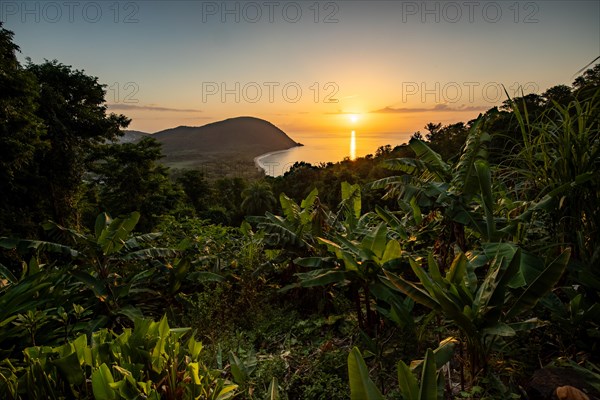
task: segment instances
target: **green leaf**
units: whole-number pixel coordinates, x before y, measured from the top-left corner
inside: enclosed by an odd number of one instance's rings
[[[433,352],[431,349],[427,349],[425,360],[423,366],[419,395],[419,400],[438,400],[437,371],[435,357]]]
[[[384,209],[377,205],[376,204],[375,210],[377,214],[382,220],[386,222],[391,229],[399,235],[401,239],[408,240],[408,235],[405,228],[397,217],[389,211]]]
[[[425,271],[416,261],[409,257],[409,263],[412,270],[419,279],[420,283],[422,284],[424,288],[429,294],[431,296],[435,299],[435,285],[431,278]],[[434,263],[435,268],[438,266]],[[429,260],[432,255],[427,259]]]
[[[486,217],[487,239],[489,241],[496,241],[497,235],[493,213],[494,207],[494,201],[491,186],[491,175],[490,168],[486,160],[477,160],[475,163],[475,168],[478,176],[482,199],[483,200],[484,210]]]
[[[166,361],[163,356],[169,335],[171,334],[166,316],[165,314],[158,323],[158,325],[152,324],[150,325],[157,326],[158,332],[158,340],[155,345],[152,351],[152,365],[154,370],[158,372],[162,370],[163,366]]]
[[[433,350],[433,353],[435,357],[435,364],[440,367],[447,363],[452,359],[458,340],[453,337],[448,337],[441,342],[437,349]],[[423,366],[424,360],[412,361],[410,369],[416,372]]]
[[[343,282],[346,278],[346,272],[341,270],[319,269],[321,270],[316,270],[306,273],[300,273],[296,274],[299,278],[302,287],[306,287],[323,286],[334,283]]]
[[[555,286],[560,279],[567,265],[572,250],[568,248],[559,255],[556,259],[552,261],[540,275],[526,288],[506,315],[506,318],[509,319],[533,308],[538,301]]]
[[[69,355],[52,361],[53,364],[55,365],[62,376],[69,384],[76,385],[81,385],[84,381],[84,375],[76,352],[74,352]]]
[[[387,227],[384,223],[380,223],[375,229],[370,231],[364,238],[362,242],[362,247],[371,251],[380,259],[381,259],[383,255],[386,248],[387,238]]]
[[[96,239],[99,239],[102,234],[104,230],[111,222],[112,221],[108,214],[104,212],[98,215],[95,222],[95,235]]]
[[[419,288],[412,283],[399,276],[392,273],[384,269],[384,272],[390,283],[394,286],[399,290],[408,296],[416,302],[434,310],[440,310],[440,305],[430,294],[423,290]]]
[[[230,352],[229,356],[230,360],[230,369],[236,383],[241,384],[245,384],[248,379],[245,368],[244,369],[243,364],[239,359],[235,353]]]
[[[487,144],[491,138],[489,134],[481,130],[480,126],[484,120],[484,117],[480,117],[471,127],[467,136],[460,158],[453,171],[452,186],[452,190],[465,197],[471,199],[479,185],[475,169],[475,161],[480,159],[487,160]]]
[[[516,332],[523,331],[527,331],[541,327],[549,325],[549,322],[543,321],[536,318],[532,318],[525,321],[517,322],[509,324],[510,328]]]
[[[411,198],[409,203],[412,209],[413,213],[413,217],[417,225],[420,225],[422,221],[422,214],[419,206],[417,200],[416,196],[411,197]]]
[[[105,363],[102,363],[99,368],[92,372],[92,389],[95,400],[116,400],[117,396],[116,392],[112,389],[110,384],[115,382],[109,368]]]
[[[403,399],[408,400],[418,400],[419,392],[419,388],[418,383],[416,378],[413,374],[410,369],[403,361],[399,361],[397,367],[399,387]]]
[[[301,203],[300,207],[304,210],[309,208],[313,206],[318,195],[318,191],[316,187],[309,193],[309,194]]]
[[[390,261],[401,257],[402,251],[399,242],[395,240],[390,240],[387,244],[383,255],[381,259],[381,265],[383,265]]]
[[[195,340],[193,336],[189,339],[188,344],[188,349],[190,356],[192,360],[197,360],[203,348],[203,347],[202,343]]]
[[[418,159],[424,161],[426,166],[430,172],[437,176],[438,180],[445,182],[449,181],[451,177],[451,170],[448,164],[443,161],[441,156],[430,148],[427,144],[420,140],[414,138],[410,140],[409,145],[416,155]]]
[[[438,264],[432,252],[431,251],[428,255],[428,265],[429,275],[431,276],[431,280],[436,284],[439,285],[443,285],[444,283],[442,279]]]
[[[54,253],[67,255],[75,259],[79,254],[78,252],[70,247],[51,242],[36,240],[27,240],[8,238],[0,238],[0,247],[7,249],[16,249],[20,252],[24,253],[31,249],[41,253],[46,251]]]
[[[136,319],[143,318],[143,314],[140,309],[132,305],[128,305],[121,308],[116,312],[127,317],[134,323]]]
[[[350,185],[348,182],[341,182],[342,200],[344,202],[349,202],[352,204],[349,208],[356,219],[360,218],[361,212],[361,189],[359,184]]]
[[[516,334],[515,330],[510,326],[502,322],[498,322],[494,325],[483,329],[483,333],[486,335],[497,336],[510,337]]]
[[[320,257],[306,257],[302,258],[296,258],[294,261],[295,264],[301,266],[311,268],[317,268],[322,267],[324,263],[331,260],[330,258]]]
[[[195,385],[199,385],[201,384],[201,380],[199,374],[199,366],[198,362],[190,362],[187,366],[189,372],[192,378],[192,380]]]
[[[232,398],[236,395],[234,391],[238,388],[238,385],[229,384],[222,388],[215,400],[224,400]]]
[[[103,301],[105,300],[108,294],[106,287],[101,280],[94,277],[87,272],[79,271],[72,271],[71,274],[92,289],[97,298]]]
[[[383,396],[370,378],[368,373],[368,369],[358,348],[354,347],[348,357],[348,371],[350,383],[351,396],[351,400],[384,400]]]
[[[273,377],[270,385],[268,391],[267,400],[279,400],[279,394],[277,380],[275,377]]]
[[[97,241],[97,243],[101,248],[104,255],[108,255],[113,254],[119,251],[124,247],[126,239],[136,226],[140,216],[139,212],[132,212],[129,216],[117,218],[111,221],[109,225],[103,229]]]
[[[462,283],[467,272],[467,265],[468,261],[465,255],[461,251],[454,259],[451,265],[446,274],[446,280],[454,285],[458,285]]]
[[[221,275],[216,273],[205,271],[195,271],[197,272],[193,272],[188,275],[188,279],[191,280],[199,282],[221,282],[225,280],[225,278]]]

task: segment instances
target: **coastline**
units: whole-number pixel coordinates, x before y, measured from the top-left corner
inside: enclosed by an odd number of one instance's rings
[[[289,151],[290,150],[300,146],[295,146],[288,149],[274,151],[259,155],[260,156],[254,157],[254,163],[257,169],[262,170],[266,175],[267,173],[267,169],[262,162],[262,159],[266,158],[272,155],[278,154]]]

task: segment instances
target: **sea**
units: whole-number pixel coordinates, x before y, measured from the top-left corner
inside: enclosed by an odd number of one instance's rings
[[[335,163],[347,158],[351,160],[371,154],[375,155],[378,148],[389,144],[394,147],[408,142],[412,133],[370,133],[353,130],[345,132],[323,133],[289,133],[290,137],[295,141],[304,145],[286,150],[268,153],[255,158],[255,164],[264,170],[268,176],[280,176],[289,170],[294,163],[302,161],[314,165],[331,162]]]

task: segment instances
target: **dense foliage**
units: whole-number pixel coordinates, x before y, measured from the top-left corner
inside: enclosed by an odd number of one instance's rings
[[[23,66],[17,60],[11,32],[0,28],[0,394],[8,399],[161,399],[316,399],[368,399],[551,398],[555,390],[587,393],[588,398],[600,397],[599,339],[600,303],[600,64],[585,72],[574,83],[508,100],[471,121],[447,125],[429,123],[405,145],[380,147],[373,156],[316,166],[298,162],[284,176],[250,181],[239,178],[210,179],[195,170],[170,171],[162,165],[160,145],[152,139],[121,144],[116,140],[129,121],[122,115],[107,114],[104,87],[97,79],[55,61]]]

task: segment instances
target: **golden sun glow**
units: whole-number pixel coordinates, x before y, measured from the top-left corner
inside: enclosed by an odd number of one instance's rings
[[[349,114],[349,119],[352,123],[356,123],[359,119],[359,115],[357,114]]]

